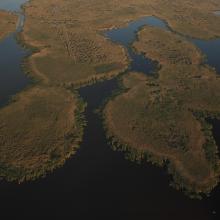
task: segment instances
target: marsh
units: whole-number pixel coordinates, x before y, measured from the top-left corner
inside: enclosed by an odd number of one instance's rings
[[[8,17],[2,24],[9,22],[11,26],[5,33],[0,43],[0,77],[2,85],[0,91],[1,102],[0,115],[0,184],[2,216],[18,217],[74,217],[78,219],[86,218],[143,219],[147,218],[166,219],[216,219],[219,208],[219,158],[218,141],[220,101],[219,92],[219,58],[220,17],[215,13],[220,7],[219,1],[187,0],[182,1],[132,0],[113,1],[101,0],[84,1],[72,0],[33,0],[29,2],[24,0],[0,1],[0,7]]]

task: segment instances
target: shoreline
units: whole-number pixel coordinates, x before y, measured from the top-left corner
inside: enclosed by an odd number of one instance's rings
[[[169,160],[169,156],[165,157],[157,156],[149,149],[138,149],[132,146],[124,141],[114,132],[108,127],[110,122],[107,122],[108,120],[113,121],[110,119],[107,120],[106,106],[111,102],[114,102],[115,98],[125,95],[133,88],[127,88],[120,84],[120,89],[117,94],[112,96],[102,109],[104,109],[103,116],[103,122],[105,130],[107,134],[107,138],[112,142],[111,145],[114,150],[123,151],[130,160],[135,161],[139,163],[145,160],[154,164],[155,162],[158,166],[162,166],[166,165],[168,173],[173,175],[173,181],[172,185],[177,189],[186,190],[186,193],[193,197],[197,198],[201,198],[199,194],[204,194],[208,195],[214,187],[218,185],[219,179],[219,174],[215,174],[216,176],[212,181],[213,183],[211,185],[207,186],[203,190],[201,189],[197,192],[192,188],[193,184],[187,184],[189,183],[182,184],[186,181],[179,175],[177,175],[176,168],[171,164],[168,165],[167,160]],[[191,42],[184,39],[189,44],[196,48],[198,54],[200,54],[201,62],[198,63],[198,65],[212,69],[212,67],[208,66],[205,62],[204,54]],[[163,66],[156,57],[155,59],[160,63],[161,67],[159,73],[162,68],[163,70]],[[209,139],[206,135],[206,140],[215,140],[209,136]],[[216,146],[215,151],[220,151]],[[145,57],[149,58],[149,57],[146,53]],[[217,73],[215,70],[215,74],[217,78]],[[137,38],[136,41],[139,37],[139,31]],[[150,59],[154,59],[151,55]],[[208,130],[211,131],[211,128]],[[148,76],[146,79],[150,77]],[[210,116],[208,115],[206,118]]]
[[[10,165],[2,174],[2,169],[0,176],[7,181],[20,183],[28,181],[32,181],[41,177],[45,177],[46,174],[51,173],[55,169],[62,166],[65,162],[77,152],[76,148],[78,149],[82,141],[84,126],[85,128],[86,123],[84,119],[84,112],[85,104],[79,97],[75,91],[71,91],[72,96],[76,100],[76,108],[74,111],[74,129],[78,130],[74,136],[78,136],[76,137],[71,145],[73,146],[71,150],[60,160],[54,162],[55,164],[47,168],[43,168],[43,170],[35,170],[36,174],[29,174],[29,170],[26,174],[22,174],[14,177],[3,173],[11,172],[10,169],[13,170],[13,166],[10,168]],[[56,89],[60,90],[61,87],[55,85],[45,84],[40,81],[36,76],[36,71],[30,66],[29,61],[35,54],[41,53],[40,49],[29,44],[24,40],[23,31],[23,26],[17,26],[15,32],[11,34],[14,36],[18,44],[22,46],[22,48],[29,50],[26,55],[22,61],[21,66],[24,74],[29,78],[31,78],[31,83],[23,89],[15,94],[9,99],[7,103],[3,105],[0,109],[0,114],[1,114],[9,109],[14,105],[19,106],[22,99],[26,99],[26,95],[30,95],[34,90],[42,88],[44,89],[47,88],[50,90]],[[21,8],[22,12],[20,13],[25,13],[25,8],[24,4]],[[24,19],[24,23],[18,20],[19,24],[25,25],[25,17]],[[61,88],[67,92],[67,94],[70,90],[63,87]],[[25,16],[24,14],[20,16]]]

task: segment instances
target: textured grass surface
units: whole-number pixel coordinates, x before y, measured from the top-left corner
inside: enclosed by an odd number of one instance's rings
[[[82,125],[81,116],[75,121],[82,109],[73,113],[67,121],[67,113],[70,106],[78,110],[82,107],[76,95],[72,96],[63,88],[83,85],[115,76],[127,68],[128,62],[126,53],[122,47],[111,42],[103,37],[102,32],[107,29],[126,25],[130,21],[149,15],[154,15],[166,20],[173,29],[187,35],[206,39],[220,36],[220,17],[213,14],[213,10],[220,7],[219,0],[201,0],[168,1],[162,0],[114,0],[110,1],[104,0],[33,0],[25,5],[26,19],[24,29],[20,37],[24,44],[34,47],[38,51],[25,61],[25,70],[38,80],[38,85],[20,94],[15,102],[0,110],[0,129],[1,133],[0,144],[0,158],[1,168],[0,175],[9,180],[18,180],[33,179],[62,164],[67,157],[76,151],[71,146],[77,145],[79,139],[74,139],[77,133],[82,139]],[[167,88],[160,92],[160,86],[146,88],[149,94],[146,98],[158,100],[157,94],[165,95],[170,91],[185,91],[186,83],[191,76],[196,82],[190,86],[198,88],[198,95],[201,91],[201,85],[205,88],[211,88],[204,80],[197,84],[197,77],[204,79],[208,77],[208,81],[218,82],[208,68],[204,67],[199,69],[192,64],[189,71],[189,61],[198,62],[203,58],[191,57],[183,50],[180,57],[183,61],[180,66],[176,67],[179,57],[160,71],[160,76],[163,86]],[[182,143],[187,141],[185,130],[178,129],[174,131],[183,138],[172,137],[171,143]],[[197,120],[192,127],[203,143],[204,137],[196,125],[201,125]],[[135,85],[137,92],[140,85],[139,79],[131,78],[130,83]],[[173,99],[169,95],[162,105],[166,106]],[[168,119],[168,109],[161,112],[165,115],[164,124]],[[189,113],[184,112],[182,120],[184,121],[188,116],[194,117]],[[204,169],[204,174],[201,178],[209,173],[214,176],[210,167],[210,172]],[[138,112],[143,112],[143,106],[136,107]],[[173,111],[176,107],[173,103],[169,111]],[[189,48],[194,57],[195,49]],[[76,127],[80,127],[80,132],[75,132]],[[157,112],[158,104],[152,112]],[[202,105],[211,106],[204,101]],[[180,73],[185,76],[179,79]],[[206,98],[210,102],[214,99]],[[180,116],[175,114],[174,119]],[[174,65],[177,72],[173,71]],[[161,82],[156,81],[156,86]],[[62,123],[66,124],[65,130]],[[170,136],[168,131],[165,136]],[[191,72],[196,73],[192,77]],[[155,82],[149,81],[150,85]],[[132,91],[131,96],[135,96]],[[199,107],[202,102],[198,102]],[[187,92],[190,93],[191,87]],[[205,75],[200,77],[201,73]],[[39,131],[41,127],[43,132]]]
[[[220,36],[220,17],[215,16],[212,11],[220,6],[219,0],[208,1],[188,0],[181,1],[177,0],[173,1],[155,0],[124,0],[120,1],[116,0],[109,1],[105,0],[91,0],[76,1],[68,0],[64,1],[56,0],[34,0],[25,6],[26,18],[23,36],[27,43],[40,49],[39,55],[30,57],[30,63],[34,70],[33,72],[41,72],[42,80],[48,83],[70,85],[88,83],[93,78],[99,79],[104,77],[108,78],[118,74],[126,68],[128,62],[124,50],[118,45],[116,45],[105,39],[100,32],[108,28],[125,25],[131,20],[135,20],[141,17],[149,15],[154,15],[166,20],[173,29],[184,34],[200,38],[212,38],[216,36]],[[97,66],[104,66],[108,67],[115,63],[119,63],[113,68],[97,68]]]
[[[105,111],[105,123],[108,134],[116,148],[127,150],[130,152],[130,158],[138,161],[145,158],[154,163],[161,165],[168,164],[169,171],[173,176],[177,188],[185,189],[193,193],[210,192],[212,188],[218,184],[220,168],[217,147],[213,139],[211,132],[211,128],[204,119],[207,117],[220,117],[220,80],[216,73],[209,67],[202,65],[203,57],[197,49],[191,44],[173,33],[159,29],[150,27],[145,27],[138,35],[138,41],[134,43],[135,49],[152,59],[158,61],[161,66],[158,74],[158,78],[148,77],[139,73],[131,73],[123,77],[123,85],[127,90],[114,98],[106,105]]]
[[[0,176],[10,180],[23,181],[33,179],[45,175],[46,173],[63,164],[65,160],[75,153],[76,149],[79,147],[79,143],[82,137],[82,123],[80,116],[83,110],[83,105],[78,100],[76,95],[74,95],[70,92],[60,88],[53,88],[37,86],[15,96],[15,101],[0,110]]]

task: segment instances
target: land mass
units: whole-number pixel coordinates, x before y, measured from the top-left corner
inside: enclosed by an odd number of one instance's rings
[[[74,90],[79,87],[114,77],[126,70],[129,64],[126,50],[121,46],[110,41],[104,37],[103,31],[109,29],[126,25],[129,21],[152,15],[159,17],[167,21],[170,27],[181,34],[204,39],[209,39],[220,36],[220,18],[213,14],[213,11],[220,7],[220,2],[216,0],[181,0],[170,1],[166,0],[71,0],[32,0],[24,6],[26,19],[23,31],[19,35],[20,42],[33,49],[34,53],[25,60],[24,69],[36,82],[32,87],[17,95],[14,101],[0,110],[0,176],[9,180],[21,181],[34,179],[62,164],[70,155],[74,154],[82,138],[83,128],[82,114],[84,106]],[[139,40],[135,46],[138,51],[145,53],[150,48],[149,56],[162,64],[158,79],[149,78],[138,73],[128,74],[123,78],[124,86],[130,91],[117,97],[107,105],[105,112],[107,131],[123,143],[129,141],[129,145],[134,149],[143,148],[152,154],[156,161],[169,160],[174,171],[179,174],[177,183],[184,181],[184,187],[197,191],[208,191],[217,184],[218,164],[216,155],[216,147],[210,136],[210,129],[202,130],[206,124],[202,115],[206,111],[218,114],[219,107],[217,94],[219,82],[215,72],[210,68],[201,64],[203,57],[193,46],[175,36],[152,29],[145,29],[140,33]],[[210,141],[211,151],[209,160],[202,146]],[[156,34],[161,34],[168,39],[166,43],[159,38],[157,43],[153,38]],[[141,34],[145,35],[145,31],[151,33],[146,39],[152,38],[152,44],[142,39]],[[186,164],[187,159],[195,159],[196,163]],[[165,53],[166,46],[172,49]],[[161,119],[161,124],[156,123],[157,119]],[[175,41],[170,42],[169,37]],[[125,110],[126,105],[129,109]]]
[[[8,12],[2,11],[0,9],[0,31],[1,29],[0,36],[0,40],[4,39],[6,36],[15,30],[17,20],[17,16],[14,14]]]
[[[144,27],[138,34],[138,40],[132,45],[138,52],[142,53],[147,57],[158,62],[160,69],[154,76],[147,76],[140,73],[130,73],[124,76],[122,82],[125,91],[108,102],[105,109],[105,123],[108,135],[116,149],[122,149],[129,152],[129,157],[134,160],[140,161],[146,159],[161,166],[166,164],[170,173],[172,174],[175,186],[179,189],[185,190],[188,192],[197,194],[202,193],[209,193],[217,184],[219,180],[220,168],[220,161],[218,155],[218,149],[212,136],[211,128],[206,119],[212,117],[219,118],[220,114],[220,80],[215,71],[204,63],[204,58],[200,51],[192,44],[173,32],[167,31],[153,27]]]
[[[32,180],[45,175],[46,173],[63,164],[65,160],[75,153],[81,140],[83,131],[83,123],[81,114],[85,105],[78,99],[77,95],[62,88],[48,87],[44,87],[39,85],[25,91],[17,95],[11,104],[1,109],[0,114],[0,176],[10,181],[23,181]]]
[[[102,32],[107,29],[125,25],[130,21],[149,15],[153,15],[166,20],[171,28],[185,35],[206,39],[212,38],[220,35],[220,18],[213,14],[213,10],[220,6],[219,0],[213,0],[208,2],[204,0],[186,0],[182,1],[178,0],[173,1],[165,0],[113,0],[109,1],[105,0],[90,0],[76,1],[68,0],[64,1],[56,0],[50,0],[46,1],[42,0],[34,0],[25,6],[26,19],[23,34],[23,40],[28,44],[38,48],[39,52],[29,59],[29,67],[35,75],[45,83],[57,84],[68,87],[73,86],[77,87],[103,79],[110,78],[124,71],[128,64],[126,52],[122,46],[114,44],[103,37]]]

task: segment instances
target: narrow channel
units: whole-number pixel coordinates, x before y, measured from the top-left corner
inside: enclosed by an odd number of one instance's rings
[[[0,107],[4,106],[8,102],[10,101],[11,97],[26,87],[31,83],[31,79],[29,78],[23,73],[21,65],[24,58],[30,54],[28,50],[23,48],[17,41],[16,36],[21,31],[23,26],[24,16],[20,7],[21,4],[28,0],[9,0],[7,1],[0,1],[0,9],[10,11],[12,11],[18,15],[18,19],[16,31],[8,36],[2,41],[0,41]]]
[[[210,198],[206,198],[201,201],[190,199],[183,194],[169,187],[169,177],[165,171],[150,164],[136,164],[124,159],[123,153],[112,151],[107,142],[100,117],[95,111],[113,92],[118,89],[117,79],[113,79],[79,89],[80,96],[88,103],[85,114],[86,119],[88,123],[85,129],[83,142],[77,154],[71,159],[67,161],[65,165],[49,175],[45,178],[33,182],[29,182],[19,185],[2,181],[0,183],[0,196],[1,216],[9,218],[25,217],[36,218],[59,218],[96,219],[100,217],[104,218],[121,219],[145,219],[154,217],[154,219],[196,219],[205,220],[216,219],[215,211],[220,203],[219,199],[220,191],[218,187],[212,194]],[[144,59],[143,56],[137,59],[134,51],[130,49],[129,53],[132,59],[129,69],[143,72],[143,67],[145,73],[149,73],[155,67],[150,60]],[[135,22],[136,27],[130,31],[131,26],[124,28],[124,32],[128,38],[131,37],[124,46],[129,45],[134,41],[136,31],[144,25],[146,25],[145,21],[141,21],[139,25]],[[7,63],[14,64],[14,60],[8,57],[7,61],[1,64],[1,68]],[[161,24],[160,20],[150,17],[155,22]],[[111,33],[107,33],[108,37],[115,41],[116,39],[110,37]],[[115,30],[115,35],[122,30],[122,29]],[[17,83],[16,78],[13,78],[14,83]],[[16,3],[16,0],[9,0]],[[121,39],[126,36],[121,35]],[[9,93],[5,93],[7,98]],[[21,71],[20,68],[15,71]],[[22,72],[19,73],[25,77]]]

